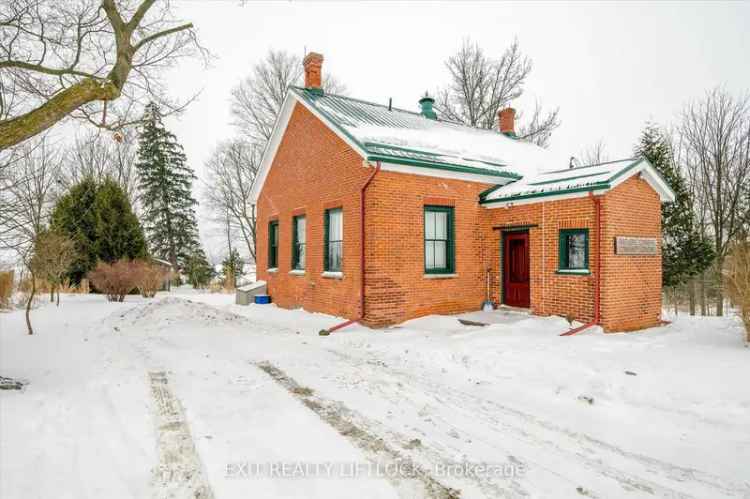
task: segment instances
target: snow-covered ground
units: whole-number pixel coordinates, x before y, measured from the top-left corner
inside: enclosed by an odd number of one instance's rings
[[[64,296],[61,308],[45,305],[32,312],[36,335],[26,336],[22,312],[0,314],[0,374],[29,382],[22,391],[0,390],[0,494],[1,498],[285,497],[365,498],[374,497],[750,497],[750,349],[743,346],[741,328],[735,318],[677,318],[672,325],[639,333],[606,335],[594,330],[572,337],[557,336],[569,327],[564,319],[532,317],[519,313],[468,314],[465,319],[493,323],[485,327],[461,325],[454,317],[431,316],[378,332],[355,326],[322,338],[317,332],[338,322],[336,317],[264,306],[235,306],[232,295],[205,294],[179,289],[150,301],[130,296],[125,303],[109,303],[99,296]]]

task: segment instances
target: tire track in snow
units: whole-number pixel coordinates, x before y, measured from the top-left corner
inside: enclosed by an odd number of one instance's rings
[[[166,372],[148,372],[158,433],[158,447],[159,465],[154,471],[152,482],[154,499],[213,499],[214,495],[206,479],[206,475],[195,447],[180,403],[169,388]]]
[[[686,483],[693,482],[723,497],[747,497],[748,490],[740,484],[728,482],[720,477],[695,469],[684,467],[626,450],[593,437],[564,428],[519,410],[434,381],[429,376],[423,376],[383,364],[378,357],[367,358],[354,356],[334,349],[326,349],[362,374],[361,381],[377,391],[378,387],[369,380],[382,380],[386,376],[400,380],[392,384],[417,389],[421,394],[435,398],[438,406],[450,406],[451,411],[466,414],[469,418],[484,420],[488,429],[505,437],[511,435],[522,444],[550,446],[570,463],[578,463],[618,482],[624,490],[667,497],[688,498],[694,496],[664,484],[668,482]],[[613,464],[611,457],[622,459],[625,463],[643,466],[644,473],[635,474]],[[540,437],[529,432],[529,427],[535,427],[550,435]],[[569,440],[569,445],[560,445],[560,437]],[[408,393],[402,399],[409,400]],[[365,370],[376,374],[366,374]],[[474,411],[478,406],[482,411]],[[576,446],[583,447],[576,451]]]
[[[400,496],[406,498],[425,497],[435,499],[460,499],[460,491],[447,487],[439,482],[422,468],[407,458],[390,446],[381,438],[367,431],[354,423],[346,415],[348,411],[342,404],[329,401],[313,394],[312,390],[300,385],[280,369],[267,361],[254,363],[261,370],[267,374],[342,435],[364,452],[373,463],[380,464],[400,463],[412,472],[410,476],[403,478],[389,475],[385,477],[394,485]],[[412,482],[408,484],[402,483],[405,478]],[[419,496],[415,490],[415,485],[419,490]]]

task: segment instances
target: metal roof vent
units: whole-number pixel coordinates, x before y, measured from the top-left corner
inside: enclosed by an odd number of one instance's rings
[[[430,97],[426,91],[425,94],[419,101],[419,104],[421,108],[421,115],[429,119],[437,120],[437,115],[433,108],[434,102],[435,102],[434,98]]]

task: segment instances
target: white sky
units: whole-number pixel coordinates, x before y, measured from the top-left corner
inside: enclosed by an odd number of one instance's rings
[[[173,0],[180,16],[195,23],[202,43],[217,57],[206,70],[197,61],[182,65],[168,80],[176,96],[186,96],[202,89],[201,97],[179,118],[167,122],[185,147],[191,165],[200,177],[203,165],[217,141],[233,136],[229,111],[230,90],[270,48],[285,49],[302,55],[304,50],[322,52],[325,57],[323,72],[331,71],[346,85],[351,96],[386,104],[391,96],[395,106],[416,110],[419,96],[448,82],[444,60],[458,49],[465,36],[479,42],[489,54],[501,54],[515,36],[534,65],[524,98],[513,104],[521,112],[530,108],[537,97],[546,108],[559,106],[562,125],[552,136],[550,150],[563,160],[602,139],[611,159],[628,157],[646,120],[667,124],[675,119],[686,102],[701,97],[705,90],[719,84],[736,94],[750,90],[750,3],[691,2],[633,3],[580,3],[360,2],[247,2],[215,0]],[[219,258],[217,240],[208,244],[209,253]],[[202,230],[205,239],[210,232]]]

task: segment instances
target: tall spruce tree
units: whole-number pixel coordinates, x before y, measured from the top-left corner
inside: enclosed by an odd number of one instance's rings
[[[192,183],[196,176],[186,162],[186,156],[175,136],[164,127],[158,104],[150,103],[146,108],[142,127],[139,136],[138,159],[136,165],[139,176],[139,186],[143,208],[143,222],[148,243],[153,255],[169,261],[174,268],[182,271],[186,268],[191,257],[202,252],[199,239],[195,213],[196,200],[192,197]]]
[[[645,157],[659,172],[672,188],[676,195],[674,203],[662,203],[662,275],[663,285],[667,287],[674,286],[685,282],[691,277],[701,273],[710,265],[714,258],[713,246],[698,227],[693,209],[693,200],[684,178],[675,163],[671,143],[668,136],[655,124],[647,123],[635,148],[636,154]]]

